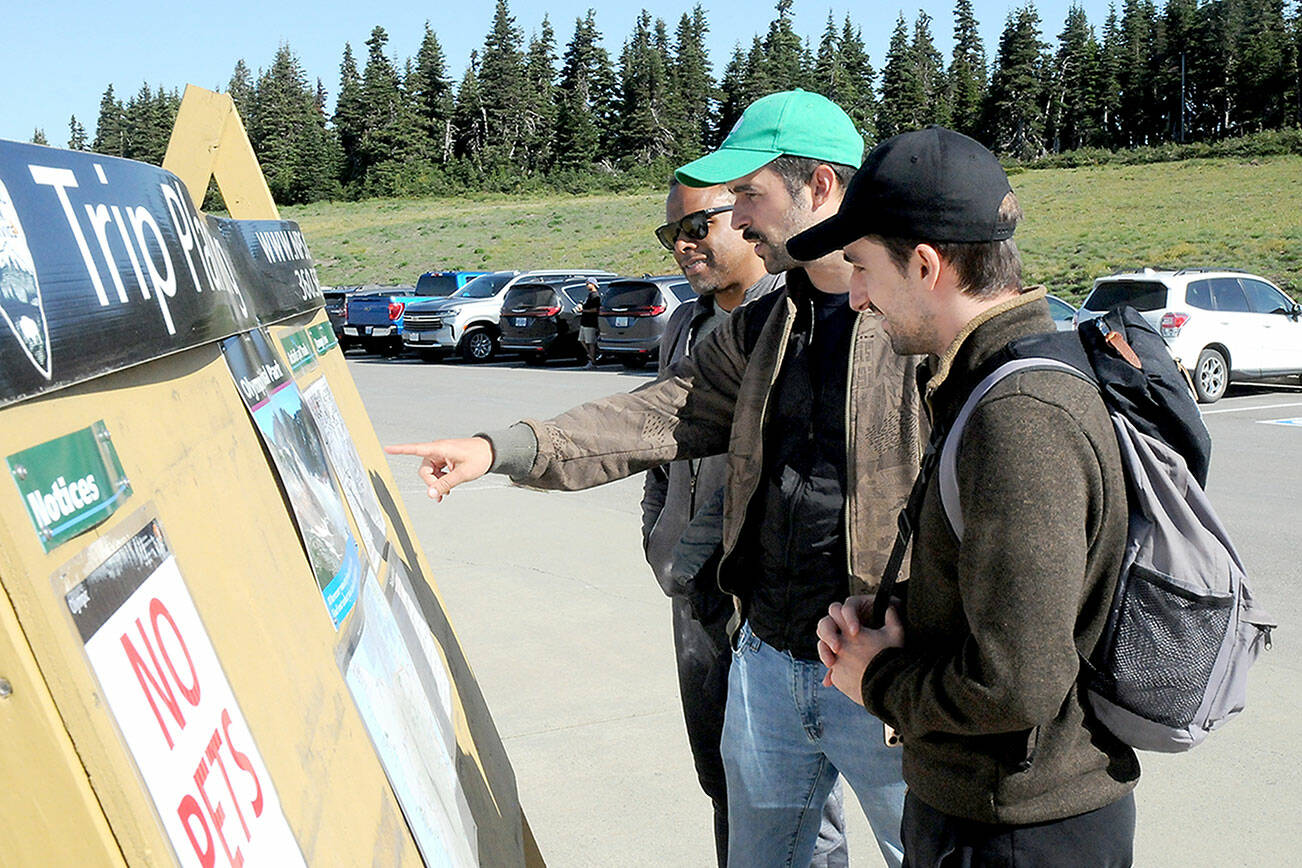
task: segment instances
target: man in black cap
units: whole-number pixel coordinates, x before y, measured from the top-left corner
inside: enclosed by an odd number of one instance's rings
[[[1127,524],[1125,484],[1115,436],[1101,398],[1092,386],[1066,372],[1027,370],[1002,379],[975,407],[958,446],[956,472],[963,525],[957,532],[949,524],[931,466],[957,411],[1003,347],[1016,338],[1054,330],[1043,288],[1024,289],[1013,232],[1021,211],[994,154],[964,135],[934,127],[893,137],[874,149],[852,181],[837,214],[787,242],[792,255],[805,260],[841,248],[854,269],[851,304],[882,313],[894,351],[930,356],[919,376],[934,432],[913,513],[915,531],[906,603],[891,607],[880,630],[865,626],[872,601],[859,596],[832,606],[819,626],[820,654],[836,687],[897,729],[903,741],[907,794],[902,830],[906,866],[954,864],[1040,866],[1131,865],[1135,817],[1132,791],[1140,771],[1134,753],[1093,719],[1078,690],[1079,653],[1092,649],[1104,627],[1123,555]]]

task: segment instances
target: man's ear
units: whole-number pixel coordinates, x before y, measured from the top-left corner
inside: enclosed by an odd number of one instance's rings
[[[809,184],[811,191],[811,202],[812,210],[817,210],[827,204],[841,192],[835,173],[830,166],[824,163],[817,166],[810,180]],[[834,204],[839,205],[839,199]]]
[[[912,265],[920,279],[928,290],[932,289],[939,280],[941,265],[941,259],[936,248],[929,244],[924,243],[915,245]]]

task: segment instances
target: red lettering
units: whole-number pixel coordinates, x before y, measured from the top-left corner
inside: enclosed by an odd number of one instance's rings
[[[208,825],[198,804],[192,795],[187,794],[181,801],[178,807],[178,814],[196,854],[204,868],[212,868],[215,864],[215,854],[212,840]],[[202,847],[196,835],[192,819],[197,819],[203,834],[205,843]]]
[[[155,637],[161,653],[174,680],[185,699],[194,707],[198,706],[200,698],[199,679],[187,647],[170,613],[162,601],[154,597],[150,604],[150,615]],[[180,678],[159,632],[159,617],[166,619],[183,652],[192,677],[191,686],[187,688]]]
[[[211,803],[204,787],[209,772],[209,768],[205,759],[201,758],[194,774],[194,779],[204,806],[220,841],[229,863],[236,868],[240,868],[243,863],[243,858],[238,846],[233,857],[225,837],[223,827],[226,816],[220,800],[215,809]]]
[[[136,676],[163,733],[170,750],[175,745],[154,697],[154,693],[158,694],[181,729],[185,728],[185,721],[180,708],[164,675],[140,619],[135,619],[142,643],[146,648],[153,667],[152,671],[144,662],[126,633],[121,635],[121,643]]]
[[[255,817],[260,817],[263,807],[263,795],[256,772],[249,758],[235,747],[230,737],[229,730],[232,724],[232,719],[228,710],[223,708],[221,715],[222,732],[237,766],[246,772],[252,778],[256,788],[256,795],[252,803]]]
[[[249,829],[242,812],[239,801],[234,792],[220,752],[220,748],[222,744],[222,738],[215,729],[205,752],[205,756],[210,767],[215,763],[221,772],[247,840],[251,839]]]

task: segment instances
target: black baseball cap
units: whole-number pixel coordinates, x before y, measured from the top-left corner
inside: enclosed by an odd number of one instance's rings
[[[1011,238],[1016,224],[998,221],[1000,204],[1011,189],[1007,176],[993,153],[970,137],[937,125],[920,130],[902,133],[875,146],[851,180],[837,214],[786,241],[789,254],[798,261],[811,262],[868,234],[937,242],[993,242]]]

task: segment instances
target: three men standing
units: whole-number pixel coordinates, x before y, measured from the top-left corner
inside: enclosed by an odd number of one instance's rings
[[[719,150],[678,170],[679,183],[702,188],[724,184],[736,196],[729,224],[753,244],[770,274],[785,273],[786,286],[739,308],[651,385],[588,403],[548,421],[528,420],[505,430],[465,439],[390,447],[391,452],[422,456],[420,474],[435,499],[490,470],[537,487],[580,490],[670,462],[728,454],[718,585],[732,596],[740,624],[735,634],[721,747],[727,780],[730,865],[807,865],[814,851],[823,804],[841,773],[858,795],[887,863],[901,865],[900,822],[904,793],[899,750],[886,744],[883,724],[836,689],[823,684],[826,669],[818,658],[815,627],[830,603],[873,590],[891,551],[896,519],[918,467],[922,441],[914,359],[893,354],[878,317],[850,309],[851,267],[838,252],[799,260],[789,254],[785,240],[836,212],[863,151],[862,137],[844,112],[818,94],[794,91],[764,97],[748,108]]]

